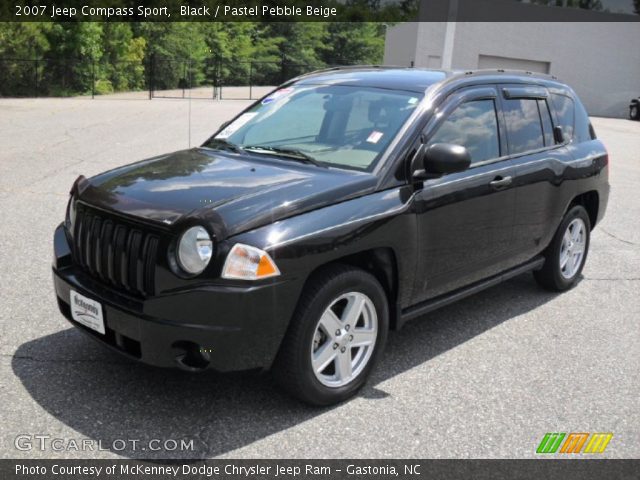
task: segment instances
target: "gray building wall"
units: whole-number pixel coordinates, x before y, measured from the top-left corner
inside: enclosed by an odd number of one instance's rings
[[[386,63],[386,58],[393,59],[394,65],[403,66],[410,66],[416,57],[416,47],[418,39],[418,30],[420,23],[410,22],[396,25],[396,26],[387,28],[386,34],[384,56],[386,65],[391,65],[391,63]]]
[[[640,23],[608,22],[519,22],[507,23],[479,22],[424,22],[411,24],[412,28],[405,28],[405,32],[412,31],[416,33],[417,41],[405,40],[410,46],[406,52],[415,51],[414,66],[436,68],[434,57],[443,56],[445,33],[449,27],[449,38],[453,40],[451,52],[451,65],[454,69],[503,68],[528,69],[554,75],[574,88],[580,97],[591,115],[619,117],[627,116],[629,100],[640,95]],[[387,42],[392,44],[385,47],[385,64],[398,64],[409,65],[411,60],[402,62],[407,56],[395,56],[394,52],[402,52],[403,48],[398,44],[404,40],[393,36],[393,30],[408,24],[388,28]]]
[[[416,50],[415,66],[434,68],[441,68],[441,62],[444,46],[446,22],[437,22],[432,23],[418,23],[418,34]],[[435,65],[427,65],[430,57]],[[435,60],[440,59],[440,64]],[[425,28],[428,24],[429,28]]]

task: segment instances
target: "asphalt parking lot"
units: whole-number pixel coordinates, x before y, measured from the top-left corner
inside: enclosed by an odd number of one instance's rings
[[[53,228],[63,219],[69,187],[79,174],[90,175],[146,157],[199,144],[221,123],[248,103],[243,101],[155,100],[24,99],[0,101],[1,300],[0,315],[0,458],[160,458],[164,457],[299,458],[505,458],[532,457],[545,432],[610,432],[614,435],[603,457],[640,458],[640,122],[595,118],[592,123],[610,151],[612,192],[606,217],[593,234],[589,258],[580,283],[571,291],[559,296],[540,290],[528,274],[430,314],[390,336],[387,351],[368,385],[356,399],[331,409],[313,409],[296,402],[276,389],[268,376],[197,374],[159,370],[129,362],[87,340],[59,315],[52,287],[50,267]],[[44,435],[64,439],[60,449],[16,449],[17,435]],[[75,451],[68,441],[101,441],[100,450]],[[181,451],[165,440],[192,442],[193,450]]]

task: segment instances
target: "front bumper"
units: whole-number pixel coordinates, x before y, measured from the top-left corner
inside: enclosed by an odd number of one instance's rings
[[[179,367],[190,370],[214,369],[220,371],[228,371],[269,368],[274,360],[296,304],[299,289],[293,281],[278,281],[260,285],[237,286],[214,284],[162,293],[151,298],[135,298],[114,290],[102,284],[73,264],[70,248],[64,229],[60,224],[54,235],[53,279],[59,307],[64,316],[76,327],[93,338],[125,355],[151,365],[163,367]],[[72,320],[69,302],[71,289],[101,303],[105,325],[104,336]]]

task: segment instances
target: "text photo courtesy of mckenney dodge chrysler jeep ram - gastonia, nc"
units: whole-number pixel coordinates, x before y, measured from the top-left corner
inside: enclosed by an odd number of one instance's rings
[[[588,254],[590,233],[604,215],[609,192],[607,151],[596,136],[583,106],[572,89],[552,76],[504,71],[451,72],[411,68],[361,67],[328,69],[301,76],[282,85],[228,121],[201,146],[130,164],[89,178],[80,176],[72,186],[66,217],[54,233],[53,279],[60,311],[73,325],[106,346],[147,364],[196,371],[268,370],[287,391],[310,404],[330,405],[355,395],[380,357],[389,331],[434,309],[530,270],[543,288],[561,291],[572,287],[580,277]]]

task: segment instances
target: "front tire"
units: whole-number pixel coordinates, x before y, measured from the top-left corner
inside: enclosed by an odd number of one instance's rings
[[[631,120],[640,120],[640,109],[637,104],[633,104],[630,108],[629,116]]]
[[[590,239],[591,224],[587,211],[581,205],[576,205],[567,212],[545,254],[545,262],[540,270],[534,272],[535,279],[543,288],[553,291],[564,291],[574,286],[581,273],[587,258]]]
[[[363,386],[382,351],[386,340],[389,322],[388,304],[385,291],[373,275],[355,267],[336,265],[316,273],[306,285],[273,368],[274,377],[279,384],[292,395],[312,405],[331,405],[351,397]]]

